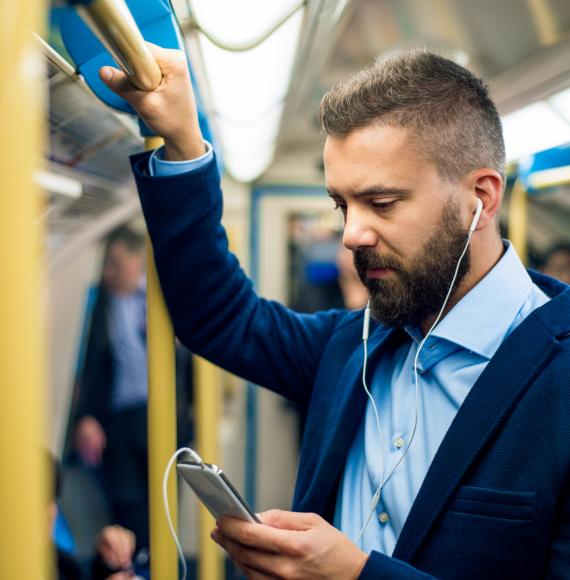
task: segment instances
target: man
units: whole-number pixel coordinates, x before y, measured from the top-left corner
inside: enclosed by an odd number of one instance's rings
[[[106,242],[100,287],[91,322],[84,367],[79,382],[79,396],[74,441],[77,452],[86,464],[93,467],[101,466],[105,491],[108,497],[114,521],[134,531],[137,539],[137,549],[148,547],[149,539],[148,501],[147,416],[146,295],[144,283],[144,236],[123,226],[111,233]],[[188,442],[190,434],[189,410],[192,394],[189,353],[177,351],[179,441]]]
[[[511,245],[500,240],[497,224],[504,179],[504,150],[500,121],[483,83],[455,63],[426,52],[413,52],[382,62],[326,94],[319,113],[327,136],[324,153],[327,189],[345,218],[344,243],[353,252],[357,269],[369,292],[373,320],[363,349],[363,312],[335,311],[302,316],[258,296],[230,253],[221,224],[221,193],[212,154],[201,138],[184,58],[181,54],[152,48],[164,75],[160,87],[148,94],[131,87],[121,72],[104,67],[100,77],[134,106],[166,144],[159,152],[133,157],[133,167],[154,246],[158,270],[178,336],[196,352],[218,364],[309,407],[292,512],[271,511],[261,515],[264,525],[222,519],[212,534],[250,578],[505,578],[570,577],[570,439],[568,435],[570,356],[570,290],[554,280],[524,270]],[[442,318],[419,352],[419,344],[444,309]],[[374,412],[378,408],[383,434],[378,433]],[[447,303],[445,298],[455,276],[458,280]],[[366,398],[363,374],[375,404]],[[475,228],[467,248],[469,226]]]

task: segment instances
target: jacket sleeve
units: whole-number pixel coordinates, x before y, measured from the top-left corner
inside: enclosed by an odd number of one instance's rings
[[[404,561],[373,551],[370,555],[359,577],[359,580],[376,580],[388,578],[394,580],[437,580],[434,576],[420,571]]]
[[[199,169],[174,176],[152,177],[147,174],[149,153],[132,157],[132,165],[153,247],[158,274],[177,336],[191,351],[240,376],[300,402],[306,402],[324,349],[342,311],[304,315],[296,313],[277,303],[259,298],[234,255],[229,252],[226,234],[220,222],[222,215],[222,197],[215,159]]]

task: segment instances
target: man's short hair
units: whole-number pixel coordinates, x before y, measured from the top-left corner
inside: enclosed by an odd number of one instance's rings
[[[487,167],[495,169],[504,179],[505,152],[500,117],[483,81],[455,62],[424,50],[413,50],[380,61],[357,74],[347,82],[335,86],[322,99],[319,112],[322,127],[327,134],[334,137],[345,137],[354,130],[374,124],[405,127],[411,131],[411,146],[418,145],[418,152],[428,156],[441,176],[455,181],[476,168]]]
[[[127,227],[123,226],[116,229],[109,234],[106,239],[106,252],[112,246],[117,243],[123,243],[131,253],[141,253],[144,249],[144,236],[141,234]]]

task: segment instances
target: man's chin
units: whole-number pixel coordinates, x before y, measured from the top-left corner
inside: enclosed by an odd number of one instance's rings
[[[380,305],[371,298],[371,317],[376,321],[386,326],[395,327],[400,327],[407,324],[407,316],[403,313],[399,311],[395,305],[382,303]]]

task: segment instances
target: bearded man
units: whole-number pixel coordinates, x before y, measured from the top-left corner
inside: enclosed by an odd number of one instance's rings
[[[236,374],[307,406],[307,421],[292,512],[272,510],[261,515],[263,525],[222,518],[212,534],[249,578],[512,578],[570,578],[570,289],[554,280],[524,269],[513,247],[499,237],[498,216],[504,185],[504,147],[500,120],[483,81],[455,63],[425,51],[410,52],[376,64],[325,95],[319,112],[326,137],[324,156],[327,190],[345,220],[343,244],[354,252],[355,265],[370,294],[369,309],[301,315],[257,296],[234,256],[229,253],[221,219],[222,198],[213,152],[201,137],[184,57],[179,53],[152,48],[164,75],[161,86],[150,94],[135,90],[118,70],[103,68],[102,80],[131,103],[155,132],[165,138],[165,148],[133,158],[133,167],[155,251],[159,274],[178,337],[193,351]]]

